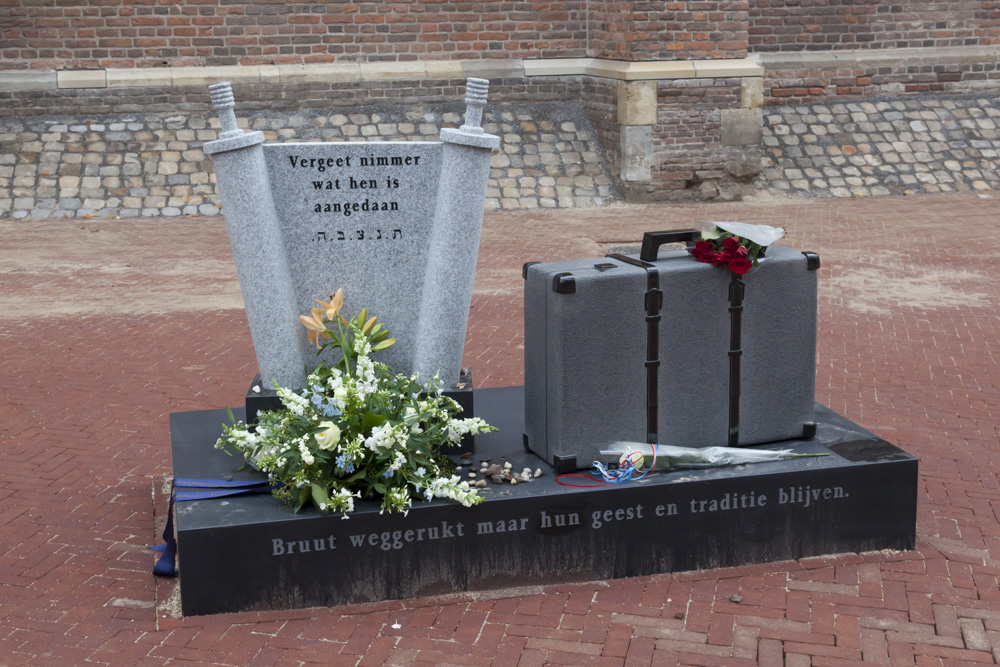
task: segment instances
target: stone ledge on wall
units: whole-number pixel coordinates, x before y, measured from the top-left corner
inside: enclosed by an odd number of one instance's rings
[[[0,90],[30,90],[171,87],[202,86],[223,80],[236,84],[258,83],[291,84],[307,82],[345,82],[459,79],[469,77],[489,78],[587,75],[627,81],[694,78],[763,77],[765,68],[749,59],[653,61],[634,62],[594,58],[568,58],[564,59],[530,59],[345,63],[297,65],[225,66],[21,71],[17,70],[0,70]]]
[[[821,69],[830,67],[869,66],[890,66],[902,64],[915,65],[938,65],[995,62],[1000,59],[1000,46],[972,46],[966,47],[932,48],[903,48],[870,50],[862,49],[831,51],[771,52],[754,54],[751,58],[768,70],[811,69]]]
[[[0,91],[54,90],[58,89],[157,88],[203,86],[222,81],[228,81],[234,84],[296,84],[308,82],[329,82],[333,83],[356,82],[441,80],[445,79],[522,77],[524,72],[522,60],[504,60],[341,63],[303,65],[225,66],[71,70],[0,70]]]

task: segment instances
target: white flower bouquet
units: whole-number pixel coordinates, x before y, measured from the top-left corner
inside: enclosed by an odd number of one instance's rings
[[[436,375],[425,388],[416,377],[397,374],[384,364],[371,360],[370,355],[395,343],[375,317],[368,318],[365,308],[349,322],[342,316],[343,290],[300,319],[309,331],[309,339],[321,351],[333,345],[341,350],[341,359],[331,366],[323,362],[308,376],[305,389],[298,393],[274,384],[283,409],[259,413],[256,430],[240,422],[225,426],[216,448],[242,453],[246,462],[266,474],[275,485],[274,496],[288,503],[295,512],[312,503],[322,512],[338,511],[347,519],[357,498],[381,498],[382,511],[407,513],[414,497],[452,499],[467,507],[483,502],[477,490],[454,474],[455,466],[441,451],[442,446],[458,442],[465,433],[475,434],[497,430],[479,418],[455,419],[461,407],[452,399],[438,394],[442,382]]]

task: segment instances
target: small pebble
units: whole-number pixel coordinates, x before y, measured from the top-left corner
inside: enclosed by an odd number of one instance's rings
[[[679,612],[681,611],[677,612],[674,614],[675,619],[683,619],[685,615],[684,612]]]
[[[503,468],[508,471],[512,469],[512,465],[509,461],[504,463]]]
[[[468,475],[469,478],[474,478],[476,477],[476,473],[474,472],[469,472]]]
[[[542,472],[540,468],[537,468],[533,474],[533,478],[538,478],[542,476]]]
[[[522,472],[520,476],[519,477],[521,482],[526,482],[532,479],[530,473],[526,472]]]
[[[461,453],[460,458],[463,460],[469,460],[474,455],[470,452],[467,452],[462,454]]]
[[[739,595],[734,594],[729,596],[729,600],[734,603],[740,603],[742,599]]]
[[[502,484],[504,481],[503,475],[497,474],[491,476],[491,481],[495,484]]]
[[[495,464],[487,468],[484,474],[491,476],[498,475],[502,474],[502,470],[501,465]]]
[[[512,478],[510,481],[510,482],[511,485],[515,485],[519,482],[518,481],[516,478]]]
[[[479,479],[481,480],[476,481],[474,485],[475,487],[480,488],[484,488],[487,484],[486,480]]]

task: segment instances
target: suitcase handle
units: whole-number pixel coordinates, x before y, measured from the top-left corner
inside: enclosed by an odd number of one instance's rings
[[[681,230],[676,230],[653,232],[647,232],[643,235],[643,239],[640,254],[640,259],[649,262],[656,261],[659,248],[662,244],[671,243],[693,241],[700,237],[700,231],[693,229],[683,229]]]

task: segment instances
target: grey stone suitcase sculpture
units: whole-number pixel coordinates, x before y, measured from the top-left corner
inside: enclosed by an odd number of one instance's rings
[[[697,260],[685,251],[657,252],[662,243],[695,240],[697,230],[646,234],[639,257],[625,255],[525,265],[525,446],[563,472],[590,466],[604,448],[617,441],[647,442],[688,447],[735,446],[811,437],[814,430],[816,307],[818,255],[771,245],[757,267],[742,276]]]

